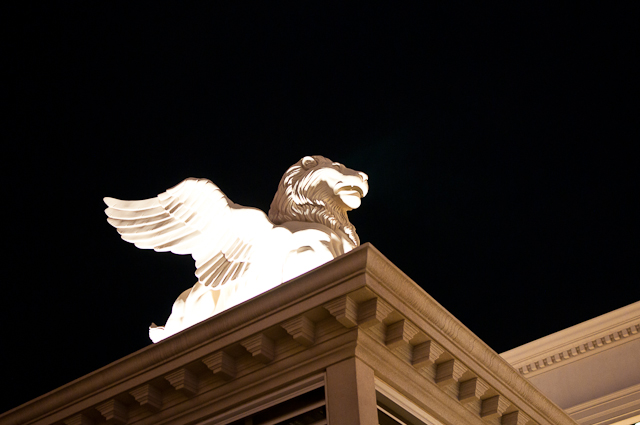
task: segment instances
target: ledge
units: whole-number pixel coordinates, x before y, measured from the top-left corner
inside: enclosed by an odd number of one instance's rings
[[[346,255],[154,345],[149,346],[6,413],[0,416],[0,424],[70,424],[74,423],[169,424],[187,423],[217,417],[227,411],[299,380],[323,373],[327,367],[350,357],[358,357],[375,371],[376,377],[409,398],[418,406],[445,423],[507,423],[553,425],[576,423],[370,244],[364,244]]]
[[[529,378],[551,370],[561,365],[565,365],[635,339],[640,338],[640,301],[621,308],[552,334],[505,352],[500,355],[521,373]]]

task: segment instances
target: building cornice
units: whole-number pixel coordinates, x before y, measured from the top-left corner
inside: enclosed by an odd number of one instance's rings
[[[143,349],[0,416],[1,425],[34,424],[169,424],[192,423],[217,417],[238,408],[240,401],[247,402],[284,387],[295,380],[322,374],[326,368],[355,356],[375,371],[376,378],[409,397],[412,403],[444,423],[482,424],[487,422],[526,425],[575,425],[574,421],[372,246],[365,244],[351,252],[304,275],[158,343]]]
[[[522,374],[529,378],[625,343],[640,338],[640,301],[629,305],[544,337],[500,354],[501,356]]]
[[[640,421],[640,384],[623,389],[567,409],[566,412],[582,424],[599,425],[614,425],[619,423],[630,424]],[[614,414],[612,418],[612,411]]]

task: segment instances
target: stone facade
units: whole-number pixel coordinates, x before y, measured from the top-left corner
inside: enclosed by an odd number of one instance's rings
[[[452,424],[575,425],[575,421],[533,385],[530,381],[477,337],[374,248],[367,243],[325,265],[163,341],[143,349],[0,416],[0,424],[150,424],[287,424],[290,418],[300,418],[297,423],[342,425],[407,424]]]
[[[579,423],[586,425],[632,424],[640,421],[640,301],[563,330],[506,352],[501,355],[524,376]]]

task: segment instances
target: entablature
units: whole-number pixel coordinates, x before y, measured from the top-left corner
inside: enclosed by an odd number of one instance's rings
[[[0,424],[194,424],[217,417],[296,382],[320,374],[336,363],[355,357],[374,371],[376,380],[406,396],[411,402],[444,424],[468,423],[472,424],[563,425],[576,423],[372,246],[366,244],[304,275],[156,344],[145,348],[1,416]]]
[[[629,305],[552,334],[502,353],[500,355],[521,373],[529,378],[603,351],[634,340],[640,338],[640,301]]]

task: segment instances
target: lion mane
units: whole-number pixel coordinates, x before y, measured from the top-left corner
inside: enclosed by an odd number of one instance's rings
[[[349,222],[347,215],[347,211],[337,199],[333,187],[330,187],[325,177],[329,170],[336,170],[347,175],[353,175],[358,173],[321,156],[315,155],[302,159],[288,169],[280,181],[277,192],[271,204],[268,217],[275,224],[282,224],[289,221],[297,221],[319,223],[345,235],[355,247],[359,246],[360,241],[354,225]],[[309,158],[315,160],[310,162]]]

